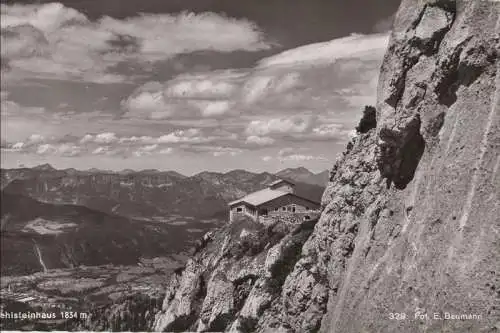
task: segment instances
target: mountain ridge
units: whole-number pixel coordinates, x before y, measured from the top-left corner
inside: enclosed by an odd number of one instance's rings
[[[189,177],[171,171],[159,172],[150,170],[131,173],[118,173],[58,170],[45,167],[39,168],[0,169],[2,190],[11,193],[23,194],[44,202],[74,204],[85,206],[105,212],[116,214],[131,218],[172,215],[173,214],[203,218],[218,217],[225,220],[227,213],[227,203],[254,191],[260,190],[280,177],[267,172],[255,173],[243,170],[234,170],[224,173],[205,171]],[[288,179],[297,183],[297,190],[301,195],[317,201],[321,199],[324,186],[297,181],[292,175]]]
[[[323,175],[330,171],[326,170],[315,173],[303,166],[286,168],[273,173],[268,171],[254,172],[242,169],[233,169],[225,172],[211,171],[202,171],[190,176],[187,176],[177,171],[173,170],[143,169],[139,170],[129,169],[116,170],[118,171],[95,168],[85,169],[67,168],[57,169],[49,163],[45,163],[31,167],[24,166],[16,168],[8,168],[2,167],[0,170],[12,171],[17,170],[28,170],[53,171],[62,171],[76,173],[83,173],[81,174],[90,173],[115,174],[139,174],[143,173],[154,174],[163,174],[161,173],[176,175],[181,178],[187,178],[196,176],[205,173],[226,175],[236,173],[242,173],[261,174],[265,173],[277,175],[277,176],[281,175],[297,173],[298,174],[305,174],[315,176]]]

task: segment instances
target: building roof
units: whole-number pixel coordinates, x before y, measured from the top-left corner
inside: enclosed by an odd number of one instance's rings
[[[273,190],[269,188],[264,189],[256,192],[251,193],[244,197],[234,201],[230,202],[229,205],[231,206],[240,202],[245,202],[249,204],[254,206],[258,206],[262,204],[280,197],[290,194],[290,193],[282,191]]]
[[[303,199],[312,203],[319,205],[320,203],[315,201],[296,194],[282,191],[274,190],[269,188],[268,188],[252,193],[244,197],[229,203],[229,207],[239,203],[244,202],[256,207],[273,200],[287,195],[292,196]]]

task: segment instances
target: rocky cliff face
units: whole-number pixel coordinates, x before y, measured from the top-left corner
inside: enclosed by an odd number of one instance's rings
[[[301,248],[312,232],[318,218],[313,216],[309,221],[280,220],[271,225],[265,226],[246,219],[236,221],[213,233],[206,234],[197,246],[193,257],[182,270],[176,271],[169,283],[161,312],[157,314],[154,329],[164,331],[218,331],[231,330],[245,332],[253,332],[258,326],[259,318],[264,312],[268,315],[267,319],[272,327],[279,325],[279,315],[281,310],[280,297],[286,277],[300,256]]]
[[[500,236],[500,174],[499,59],[500,2],[495,1],[433,0],[425,1],[403,0],[395,21],[390,45],[382,66],[377,103],[377,126],[353,139],[334,167],[322,201],[323,213],[313,229],[298,227],[301,231],[286,230],[274,241],[263,247],[252,243],[244,255],[228,252],[228,248],[244,243],[242,239],[216,234],[212,245],[202,248],[184,270],[173,277],[161,312],[156,316],[155,330],[181,330],[251,332],[416,332],[498,332],[500,328]],[[452,319],[448,315],[477,315],[473,318]],[[266,243],[265,237],[253,237]]]

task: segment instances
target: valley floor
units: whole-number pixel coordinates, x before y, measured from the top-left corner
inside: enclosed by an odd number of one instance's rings
[[[28,330],[41,325],[40,327],[50,328],[54,325],[61,325],[65,321],[79,321],[87,319],[95,308],[111,306],[119,300],[140,295],[150,299],[161,299],[168,278],[174,270],[184,265],[187,256],[182,254],[159,258],[145,259],[137,266],[117,266],[111,265],[87,267],[83,266],[71,269],[55,269],[23,276],[2,276],[0,280],[0,310],[1,314],[0,329]],[[21,313],[56,314],[58,320],[40,318],[35,320],[24,320],[14,315]],[[72,313],[75,318],[64,318],[68,313]]]

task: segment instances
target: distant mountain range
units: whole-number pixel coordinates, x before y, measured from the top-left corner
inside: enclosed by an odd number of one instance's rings
[[[296,182],[300,182],[308,184],[317,185],[323,187],[325,187],[328,181],[329,175],[329,171],[327,170],[316,174],[312,172],[306,168],[302,167],[296,168],[288,168],[280,171],[275,174],[276,176],[292,180]]]
[[[1,243],[2,275],[27,274],[49,268],[59,268],[108,264],[123,265],[136,264],[141,257],[151,258],[184,251],[204,233],[227,221],[227,203],[248,193],[262,188],[281,177],[295,182],[298,194],[319,201],[324,188],[318,185],[323,174],[310,173],[306,168],[286,169],[276,174],[266,173],[254,173],[243,170],[234,170],[226,173],[204,172],[188,177],[172,171],[149,170],[113,172],[94,169],[85,171],[73,169],[58,170],[47,164],[31,168],[1,169]]]
[[[204,172],[188,177],[174,171],[145,170],[141,171],[125,170],[121,172],[113,172],[94,169],[85,171],[72,169],[58,170],[46,164],[32,168],[1,169],[1,178],[2,190],[7,193],[22,195],[47,203],[79,205],[107,213],[132,218],[138,218],[171,215],[189,216],[199,218],[226,218],[227,203],[254,191],[259,190],[278,178],[284,178],[296,182],[297,193],[319,202],[328,176],[326,172],[315,174],[304,168],[286,169],[274,174],[266,172],[254,173],[243,170],[234,170],[226,173]]]

